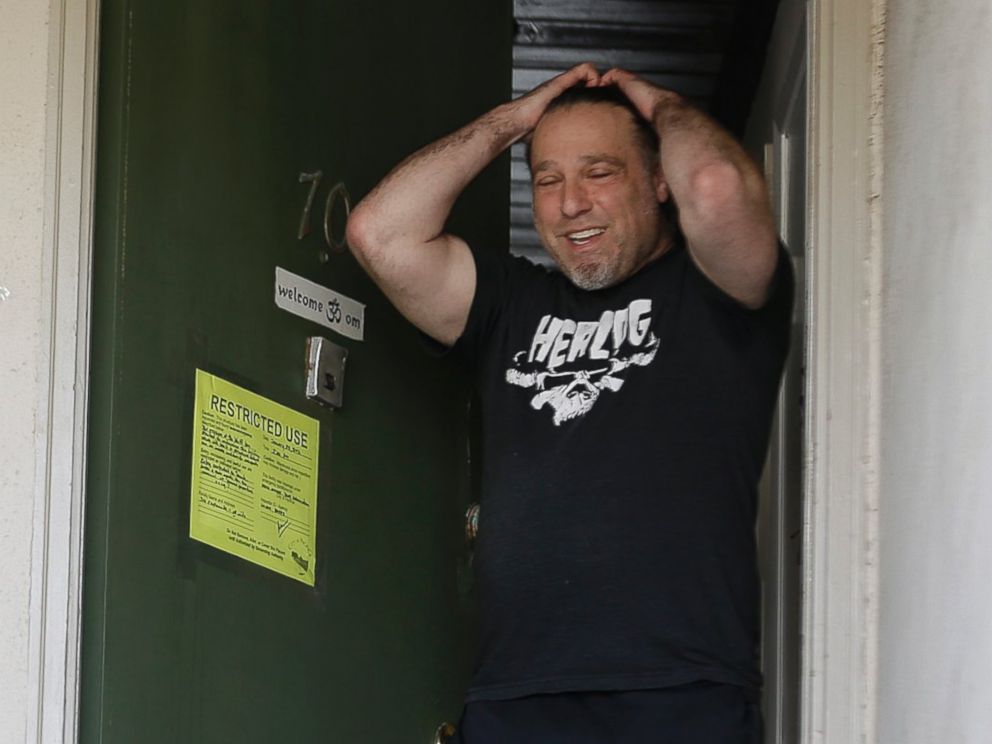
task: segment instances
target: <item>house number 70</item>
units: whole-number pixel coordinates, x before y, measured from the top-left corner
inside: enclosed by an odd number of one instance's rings
[[[345,228],[350,214],[350,198],[347,190],[343,182],[339,181],[330,190],[325,201],[323,219],[323,227],[324,239],[330,253],[339,254],[345,253],[348,248],[345,236],[345,230],[342,228],[340,239],[334,237],[334,232],[332,228],[332,220],[335,203],[339,198],[343,203],[345,214]],[[299,225],[297,239],[301,240],[311,232],[311,212],[315,196],[319,188],[323,174],[321,170],[311,173],[300,173],[298,182],[311,184],[304,206]],[[322,262],[328,261],[330,257],[328,251],[322,250],[319,257]]]

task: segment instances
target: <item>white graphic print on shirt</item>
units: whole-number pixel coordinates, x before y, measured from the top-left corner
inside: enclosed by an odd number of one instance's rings
[[[652,300],[638,299],[619,311],[604,311],[598,321],[577,321],[545,315],[540,319],[529,349],[514,353],[513,366],[506,373],[506,382],[536,391],[529,404],[538,411],[547,403],[553,410],[553,421],[556,426],[585,414],[593,407],[603,390],[618,392],[625,382],[621,374],[631,366],[647,366],[654,360],[660,340],[650,331]]]

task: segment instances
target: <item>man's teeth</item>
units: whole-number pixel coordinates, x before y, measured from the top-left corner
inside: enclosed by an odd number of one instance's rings
[[[605,232],[605,229],[595,228],[580,231],[568,234],[567,237],[571,240],[577,242],[586,241]]]

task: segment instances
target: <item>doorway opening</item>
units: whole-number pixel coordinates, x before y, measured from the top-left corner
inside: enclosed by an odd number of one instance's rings
[[[676,91],[713,116],[740,139],[764,168],[779,233],[795,264],[796,298],[792,328],[792,349],[783,378],[759,500],[758,539],[762,589],[762,659],[767,744],[800,740],[801,562],[803,551],[803,451],[806,330],[805,285],[807,178],[807,44],[805,4],[788,0],[727,0],[699,3],[622,0],[606,3],[589,0],[514,0],[514,27],[512,89],[514,98],[575,65],[589,60],[601,71],[616,66],[626,68],[665,88]],[[553,265],[533,227],[530,178],[522,143],[511,150],[510,209],[510,251],[542,265]]]

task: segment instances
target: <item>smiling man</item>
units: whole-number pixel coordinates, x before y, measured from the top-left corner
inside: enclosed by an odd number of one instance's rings
[[[592,290],[607,288],[630,276],[667,249],[672,236],[670,226],[666,225],[658,204],[669,200],[667,185],[658,166],[658,138],[645,120],[640,120],[618,87],[572,88],[552,101],[535,132],[529,152],[533,181],[534,217],[542,242],[565,274],[581,289]]]
[[[792,297],[792,270],[777,241],[764,184],[756,166],[730,135],[679,97],[619,69],[601,74],[582,64],[411,156],[388,175],[352,213],[347,236],[357,258],[405,317],[468,364],[476,379],[483,405],[484,469],[476,558],[482,606],[481,646],[457,736],[466,744],[586,744],[629,741],[644,744],[757,744],[761,739],[758,653],[759,595],[754,534],[759,480],[788,340]],[[456,197],[499,152],[527,137],[533,182],[535,226],[560,272],[475,249],[444,229]]]

